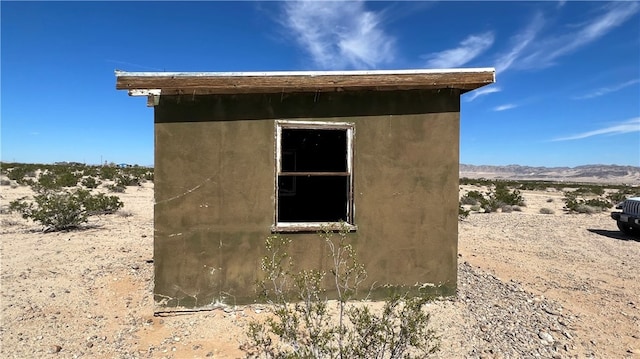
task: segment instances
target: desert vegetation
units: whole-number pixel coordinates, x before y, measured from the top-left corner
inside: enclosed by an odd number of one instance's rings
[[[422,309],[431,298],[419,295],[394,294],[384,302],[382,310],[373,312],[365,303],[351,301],[352,295],[358,291],[360,283],[366,278],[366,269],[358,261],[356,252],[348,242],[347,230],[343,229],[336,233],[327,229],[318,234],[329,248],[331,267],[329,273],[313,269],[296,272],[292,271],[292,260],[288,246],[291,241],[276,234],[266,239],[267,254],[262,260],[263,279],[258,283],[259,300],[273,306],[273,315],[263,321],[251,321],[247,333],[248,341],[241,346],[249,358],[375,358],[381,359],[408,358],[424,358],[437,351],[438,345],[435,333],[429,326],[430,315]],[[328,301],[325,290],[327,282],[338,300]]]
[[[288,254],[277,266],[265,259],[261,294],[271,303],[240,306],[230,304],[187,315],[155,315],[153,297],[153,169],[143,168],[132,170],[115,166],[53,165],[1,164],[0,171],[2,206],[0,213],[3,262],[1,305],[3,325],[0,331],[1,357],[135,357],[158,358],[210,357],[291,357],[302,350],[358,356],[348,331],[363,328],[363,332],[385,334],[366,343],[362,352],[368,357],[391,357],[388,351],[372,351],[395,337],[411,341],[409,334],[421,332],[403,319],[403,311],[420,323],[428,323],[426,352],[439,343],[435,358],[492,357],[591,357],[614,358],[634,357],[640,347],[637,331],[639,253],[638,239],[621,233],[605,208],[640,193],[639,186],[541,181],[473,180],[461,178],[460,211],[468,214],[459,224],[458,285],[457,296],[422,302],[426,298],[417,298],[414,307],[401,296],[385,301],[353,301],[345,290],[342,322],[345,326],[340,330],[340,301],[324,301],[324,291],[314,284],[320,275],[328,283],[335,279],[333,272],[293,272],[288,265]],[[41,231],[49,226],[9,211],[9,202],[23,202],[33,215],[40,207],[35,197],[43,193],[62,193],[60,198],[49,197],[45,202],[53,204],[71,199],[71,203],[79,204],[88,222],[60,231]],[[361,269],[343,241],[340,268],[354,268],[350,278],[357,279]],[[139,178],[124,186],[124,192],[111,192],[108,187],[124,175]],[[270,253],[288,253],[286,237],[273,238]],[[269,278],[285,278],[291,297],[278,297],[278,289]],[[572,202],[601,208],[590,213],[572,210]],[[335,333],[329,341],[310,343],[311,334]],[[481,204],[500,200],[505,202],[487,214]],[[414,347],[386,345],[386,349],[397,347],[417,356],[422,352]],[[306,327],[305,321],[330,317],[332,321]],[[282,325],[284,318],[298,317],[298,327]],[[332,233],[331,244],[340,249],[340,233]],[[507,199],[524,201],[506,208]],[[86,204],[87,193],[99,204]],[[54,217],[55,211],[42,213],[45,218]],[[114,196],[123,206],[116,203],[106,204]],[[337,333],[343,333],[342,350]],[[355,288],[353,280],[344,287]]]
[[[86,224],[90,216],[113,214],[124,206],[123,202],[116,196],[105,195],[104,191],[123,193],[128,186],[138,186],[143,182],[153,178],[153,169],[134,166],[130,167],[119,168],[113,164],[102,166],[88,166],[76,163],[69,163],[48,165],[9,163],[1,163],[0,167],[2,172],[7,178],[3,178],[2,185],[13,186],[29,186],[33,195],[21,197],[10,202],[5,210],[9,212],[17,212],[25,219],[29,219],[43,226],[45,232],[77,229]]]
[[[573,183],[561,182],[524,180],[520,181],[489,179],[478,179],[460,178],[460,185],[466,187],[467,191],[461,191],[459,216],[462,220],[471,213],[481,213],[522,211],[520,207],[526,206],[522,191],[540,191],[558,193],[563,193],[563,213],[573,213],[592,214],[605,211],[610,209],[627,198],[640,195],[640,186],[615,184]],[[544,208],[539,211],[540,214],[551,214],[556,213],[551,208]],[[551,198],[546,201],[550,203],[555,201]]]

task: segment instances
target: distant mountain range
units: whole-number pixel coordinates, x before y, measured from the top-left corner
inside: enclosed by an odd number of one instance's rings
[[[521,179],[558,181],[579,182],[619,183],[640,185],[640,167],[632,166],[606,165],[588,165],[573,167],[537,167],[514,165],[501,166],[483,165],[474,165],[460,164],[460,177],[496,179],[500,178],[505,179]]]

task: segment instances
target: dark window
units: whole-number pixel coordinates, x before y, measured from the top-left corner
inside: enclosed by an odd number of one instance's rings
[[[351,170],[353,125],[329,123],[328,124],[288,122],[278,124],[278,154],[276,224],[299,223],[309,224],[343,222],[352,224],[353,212],[352,197],[352,177]]]

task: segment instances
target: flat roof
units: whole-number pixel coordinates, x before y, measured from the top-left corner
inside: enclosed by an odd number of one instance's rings
[[[139,95],[216,94],[303,92],[325,92],[367,90],[379,90],[456,89],[466,92],[495,82],[495,68],[459,68],[455,69],[413,69],[357,71],[285,71],[263,72],[129,72],[116,70],[116,90],[128,90],[130,95]]]

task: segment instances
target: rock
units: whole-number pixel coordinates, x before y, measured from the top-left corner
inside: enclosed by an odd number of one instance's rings
[[[49,348],[49,353],[52,354],[59,353],[62,349],[63,348],[59,345],[54,345]]]
[[[541,339],[545,342],[549,343],[550,344],[554,342],[554,341],[553,337],[549,333],[542,331],[538,333],[538,335],[540,339]]]

